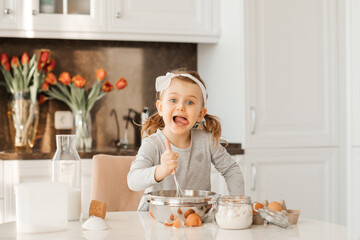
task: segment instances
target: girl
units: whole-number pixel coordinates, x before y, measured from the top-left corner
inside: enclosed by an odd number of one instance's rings
[[[218,120],[213,116],[208,114],[206,109],[207,93],[204,83],[196,72],[190,72],[182,70],[176,70],[156,79],[157,100],[156,105],[158,112],[150,117],[142,126],[142,135],[145,137],[127,176],[128,183],[130,190],[149,192],[163,190],[176,190],[176,185],[171,174],[176,168],[176,175],[181,189],[198,190],[211,190],[211,181],[210,177],[211,163],[225,178],[230,195],[244,195],[244,180],[240,168],[227,152],[220,144],[221,126]],[[148,210],[148,205],[144,198],[140,202],[138,210]],[[201,121],[200,128],[196,128]]]

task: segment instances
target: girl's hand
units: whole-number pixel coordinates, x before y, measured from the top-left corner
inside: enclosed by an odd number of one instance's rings
[[[171,150],[170,141],[167,139],[165,139],[165,146],[166,150],[161,156],[161,164],[157,166],[156,170],[155,171],[155,180],[158,182],[162,181],[165,177],[172,173],[177,168],[178,164],[177,160],[178,156],[178,153],[174,152]]]

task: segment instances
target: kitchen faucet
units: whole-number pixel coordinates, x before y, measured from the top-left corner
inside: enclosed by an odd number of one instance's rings
[[[119,147],[121,146],[120,133],[120,129],[118,120],[117,111],[116,113],[115,109],[112,109],[110,113],[110,116],[113,116],[114,114],[116,126],[117,132],[117,137],[115,140],[114,138],[115,144],[118,148]]]
[[[117,138],[115,139],[114,140],[116,147],[122,147],[125,149],[127,149],[129,144],[128,143],[128,130],[129,122],[136,124],[134,121],[140,114],[134,110],[130,108],[128,111],[128,115],[123,117],[125,121],[126,119],[126,123],[124,131],[124,135],[123,139],[120,139],[120,130],[118,118],[117,113],[115,110],[116,109],[112,109],[110,113],[110,117],[114,115],[116,124],[117,132]],[[133,117],[132,115],[133,113]]]

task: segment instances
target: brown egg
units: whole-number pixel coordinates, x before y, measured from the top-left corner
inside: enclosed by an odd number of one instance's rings
[[[191,214],[196,212],[192,209],[188,209],[184,214],[185,219]]]
[[[189,215],[186,219],[185,225],[188,227],[195,227],[202,226],[202,223],[201,218],[198,214],[194,213],[193,213]]]
[[[280,212],[281,210],[282,212],[282,207],[280,203],[275,201],[274,201],[270,203],[267,207],[272,210]]]

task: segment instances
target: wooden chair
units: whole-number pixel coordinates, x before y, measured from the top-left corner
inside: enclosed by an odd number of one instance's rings
[[[116,211],[136,211],[143,193],[143,191],[137,192],[130,190],[127,183],[127,175],[130,169],[131,164],[134,160],[136,156],[116,156],[101,154],[93,156],[92,184],[91,193],[91,199],[106,202],[107,208],[107,212]]]

